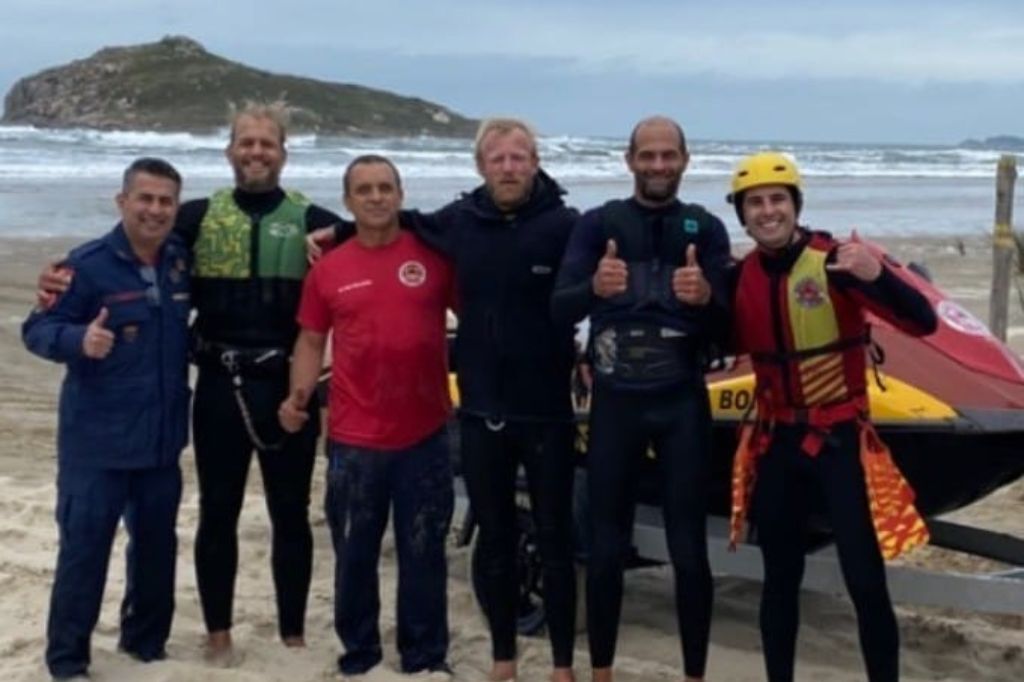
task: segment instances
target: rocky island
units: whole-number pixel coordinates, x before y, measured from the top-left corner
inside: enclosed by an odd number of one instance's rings
[[[416,136],[471,137],[478,123],[435,103],[352,84],[336,83],[264,71],[212,54],[191,38],[171,36],[154,43],[122,47],[106,47],[87,58],[45,70],[17,81],[5,96],[2,123],[62,128],[79,127],[103,129],[208,132],[225,127],[230,107],[251,100],[265,101],[284,100],[292,110],[292,127],[301,131],[360,136]]]
[[[987,150],[1013,152],[1024,152],[1024,138],[1011,135],[999,135],[986,138],[982,140],[970,139],[961,142],[957,147],[973,150]]]

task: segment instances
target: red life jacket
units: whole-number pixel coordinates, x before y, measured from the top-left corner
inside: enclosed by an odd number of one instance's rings
[[[735,301],[735,339],[739,350],[750,354],[756,379],[760,417],[792,421],[837,421],[853,418],[850,407],[866,408],[865,346],[868,341],[868,328],[861,306],[848,295],[830,285],[825,267],[827,255],[838,243],[825,233],[811,233],[794,247],[800,252],[779,257],[793,259],[789,267],[765,268],[765,259],[773,258],[755,250],[742,261]]]
[[[809,233],[777,261],[755,250],[742,261],[735,301],[735,340],[740,351],[750,353],[756,380],[758,423],[743,425],[733,463],[730,546],[734,548],[742,534],[756,477],[756,460],[769,449],[773,422],[808,424],[801,448],[809,456],[817,456],[832,425],[854,419],[859,421],[860,454],[872,520],[883,556],[890,559],[929,540],[927,527],[913,505],[914,494],[869,422],[865,373],[868,327],[861,306],[851,296],[829,285],[825,263],[829,252],[839,244],[825,233]]]

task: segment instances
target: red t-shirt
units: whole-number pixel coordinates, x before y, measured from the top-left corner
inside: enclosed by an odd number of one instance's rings
[[[384,450],[399,450],[415,444],[443,426],[451,411],[447,374],[447,354],[445,334],[446,309],[454,298],[451,266],[441,257],[427,248],[413,234],[403,231],[393,243],[377,248],[366,247],[354,237],[328,253],[315,265],[306,278],[297,319],[302,327],[321,334],[332,330],[332,373],[329,386],[329,431],[331,439],[345,444]]]

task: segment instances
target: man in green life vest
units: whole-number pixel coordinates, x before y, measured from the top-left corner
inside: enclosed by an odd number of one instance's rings
[[[313,204],[298,193],[281,189],[279,178],[287,156],[285,111],[281,106],[251,105],[234,115],[226,156],[235,174],[235,187],[215,192],[209,199],[186,202],[181,208],[176,228],[194,250],[193,299],[196,310],[193,353],[199,369],[193,414],[194,444],[200,492],[200,517],[195,546],[196,575],[208,633],[207,652],[210,657],[230,660],[233,592],[237,567],[237,523],[253,450],[258,455],[273,532],[271,561],[277,600],[279,636],[287,646],[303,646],[305,611],[311,575],[312,543],[308,511],[318,428],[314,419],[296,434],[284,434],[277,421],[277,407],[288,393],[289,356],[299,329],[295,320],[306,264],[304,239],[307,232],[339,221],[339,216]]]
[[[310,488],[319,424],[313,419],[296,434],[284,434],[277,421],[277,408],[288,393],[289,356],[299,330],[295,319],[306,269],[305,233],[340,221],[338,216],[281,187],[278,179],[286,160],[287,111],[282,105],[250,104],[233,114],[226,156],[234,171],[235,186],[181,205],[174,229],[193,250],[192,299],[197,315],[193,326],[192,356],[199,369],[193,408],[193,438],[200,493],[200,517],[195,546],[196,576],[208,634],[207,655],[214,662],[227,665],[238,658],[233,652],[231,634],[234,587],[238,558],[237,525],[253,450],[259,459],[273,533],[271,560],[277,600],[279,636],[287,646],[303,646],[305,612],[311,575],[312,539],[308,516]],[[41,292],[63,289],[72,273],[56,274],[52,269],[40,279]]]

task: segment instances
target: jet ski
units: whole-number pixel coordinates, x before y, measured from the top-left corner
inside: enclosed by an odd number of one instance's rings
[[[961,508],[1024,476],[1024,361],[991,334],[983,323],[937,288],[919,267],[905,266],[874,245],[869,244],[896,274],[923,293],[933,305],[940,323],[937,332],[921,339],[904,335],[879,318],[869,315],[873,344],[880,351],[868,371],[869,398],[872,421],[915,491],[917,508],[924,516],[933,516]],[[735,444],[735,427],[749,407],[753,397],[754,378],[748,358],[734,358],[725,369],[707,375],[715,423],[715,513],[727,514],[728,473]]]

